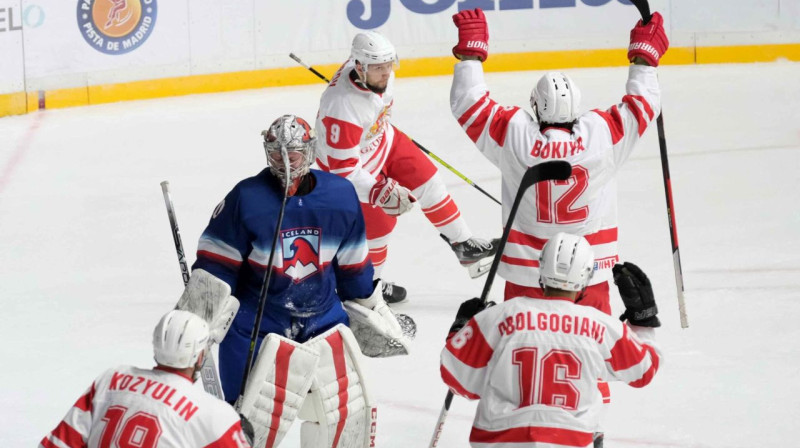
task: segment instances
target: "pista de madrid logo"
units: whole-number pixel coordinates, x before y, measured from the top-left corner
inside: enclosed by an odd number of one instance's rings
[[[151,34],[156,22],[157,12],[157,0],[78,0],[77,19],[81,33],[88,44],[100,52],[113,55],[125,54],[134,50],[141,46]]]

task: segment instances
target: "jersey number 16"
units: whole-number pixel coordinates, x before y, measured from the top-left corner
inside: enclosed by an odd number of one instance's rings
[[[520,395],[520,408],[536,404],[561,407],[568,410],[577,410],[581,392],[574,386],[570,380],[581,380],[581,361],[575,354],[568,350],[553,349],[549,351],[539,360],[537,347],[523,347],[512,351],[512,363],[518,367],[518,380]]]

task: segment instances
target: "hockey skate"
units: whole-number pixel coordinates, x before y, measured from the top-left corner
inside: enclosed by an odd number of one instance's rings
[[[463,242],[457,243],[450,243],[449,239],[444,235],[440,235],[443,240],[447,242],[455,253],[461,264],[467,268],[471,278],[477,278],[485,274],[489,271],[500,240],[495,238],[490,242],[482,239],[473,237]]]
[[[382,295],[385,302],[390,305],[401,303],[406,301],[407,295],[407,290],[403,287],[391,282],[382,281]]]

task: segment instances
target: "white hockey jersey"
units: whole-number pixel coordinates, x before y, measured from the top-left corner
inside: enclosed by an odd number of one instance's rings
[[[316,161],[322,170],[337,174],[350,180],[354,185],[361,202],[369,204],[369,193],[386,161],[393,140],[394,130],[390,123],[391,109],[393,102],[394,71],[390,75],[384,94],[377,94],[359,85],[350,78],[350,72],[355,69],[355,63],[351,58],[337,71],[321,98],[315,129],[317,133]]]
[[[480,399],[469,440],[473,447],[511,448],[520,446],[546,448],[592,446],[593,432],[597,429],[602,398],[597,386],[598,379],[623,381],[634,387],[643,387],[651,381],[659,367],[660,355],[652,341],[654,334],[653,328],[631,327],[593,308],[574,304],[571,300],[554,298],[540,299],[517,297],[487,309],[477,315],[447,342],[441,356],[441,374],[444,381],[454,392],[467,398]]]
[[[479,149],[502,173],[503,222],[505,226],[522,177],[528,167],[550,160],[566,160],[573,165],[572,177],[566,181],[541,182],[529,190],[523,198],[512,228],[498,271],[501,277],[518,285],[539,287],[538,258],[544,243],[559,231],[584,236],[592,246],[595,256],[595,271],[590,286],[612,279],[611,267],[618,261],[617,240],[617,209],[616,174],[644,132],[660,112],[660,94],[655,67],[631,65],[623,101],[604,111],[596,109],[580,115],[571,132],[555,127],[542,129],[532,116],[518,107],[503,107],[490,98],[480,61],[463,61],[456,64],[450,99],[452,112],[460,124]]]
[[[76,402],[59,425],[40,442],[39,448],[97,448],[120,447],[159,448],[250,448],[249,443],[245,440],[239,417],[230,405],[195,387],[190,379],[177,373],[157,368],[151,370],[127,366],[121,366],[104,372]]]

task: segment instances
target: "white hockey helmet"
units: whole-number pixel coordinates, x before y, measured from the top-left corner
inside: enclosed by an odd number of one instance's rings
[[[351,57],[356,61],[363,65],[365,72],[370,64],[379,64],[389,62],[394,62],[394,66],[399,63],[395,49],[391,42],[383,35],[374,31],[365,31],[356,35],[353,40],[351,51]]]
[[[560,72],[549,72],[541,77],[531,92],[530,101],[531,106],[538,116],[539,121],[543,123],[572,123],[578,116],[581,96],[580,91],[570,77]]]
[[[311,165],[314,160],[315,133],[307,121],[294,115],[288,114],[277,118],[269,127],[261,133],[264,139],[264,146],[270,171],[286,185],[287,177],[282,157],[276,158],[281,152],[284,147],[289,157],[290,167],[289,180],[293,180],[308,173]]]
[[[205,320],[191,312],[182,310],[172,310],[161,318],[154,330],[153,337],[154,359],[160,365],[181,369],[195,366],[200,355],[207,347],[209,338],[209,327]]]
[[[587,240],[580,236],[559,232],[544,245],[539,258],[540,281],[545,286],[568,291],[580,291],[584,289],[593,275],[594,259],[594,254]]]

